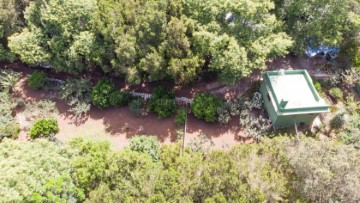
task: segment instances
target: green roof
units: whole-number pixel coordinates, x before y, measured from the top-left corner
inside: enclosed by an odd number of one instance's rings
[[[319,95],[313,85],[311,78],[306,70],[282,70],[278,71],[269,71],[264,74],[264,79],[271,93],[273,101],[272,102],[278,115],[291,114],[314,113],[320,113],[329,111],[329,106],[325,102]]]

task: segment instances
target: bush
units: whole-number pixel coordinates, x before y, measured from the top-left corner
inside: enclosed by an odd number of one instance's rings
[[[9,120],[9,121],[5,123],[1,123],[0,126],[0,141],[5,137],[14,139],[18,138],[18,137],[20,130],[20,125],[17,123],[12,119]]]
[[[201,93],[196,95],[192,103],[191,104],[191,109],[196,118],[203,119],[207,122],[215,122],[217,118],[217,111],[218,107],[220,107],[222,103],[221,100],[214,96],[210,94],[206,93]]]
[[[157,137],[153,136],[149,136],[141,135],[143,136],[138,136],[131,138],[130,143],[130,149],[133,151],[142,152],[140,153],[145,153],[152,157],[153,161],[155,161],[159,160],[160,156],[160,146]]]
[[[320,96],[325,97],[326,96],[323,90],[322,85],[319,81],[315,81],[314,84],[314,86],[316,90],[319,94]]]
[[[174,113],[175,113],[176,108],[176,104],[175,97],[174,93],[162,87],[158,87],[154,89],[152,96],[149,101],[148,106],[148,111],[157,113],[159,118],[165,118],[170,116]]]
[[[229,106],[226,104],[225,104],[221,105],[221,106],[217,108],[218,122],[222,124],[226,124],[230,122],[231,118],[230,112],[229,110]]]
[[[339,113],[333,117],[330,121],[330,127],[333,129],[339,129],[343,128],[343,127],[345,124],[345,114],[343,113]]]
[[[29,134],[32,139],[39,138],[37,137],[43,136],[48,137],[53,135],[59,132],[58,124],[56,120],[54,119],[39,119],[39,120],[35,122],[33,127],[30,130]]]
[[[126,92],[118,91],[113,91],[109,96],[109,101],[111,106],[116,107],[128,105],[131,98],[131,97],[130,93]]]
[[[359,95],[360,93],[360,81],[358,81],[357,83],[356,81],[355,88],[356,91]]]
[[[36,89],[40,89],[44,87],[47,76],[47,74],[45,72],[41,71],[34,71],[31,75],[28,80],[28,84],[31,88]]]
[[[128,107],[129,107],[130,112],[131,112],[136,116],[140,116],[142,113],[143,100],[141,98],[137,98],[139,99],[136,99],[130,102]]]
[[[25,110],[24,113],[26,119],[30,121],[34,121],[43,118],[52,118],[58,115],[59,113],[56,106],[56,103],[50,100],[41,100],[28,105],[27,105]]]
[[[184,125],[186,121],[186,117],[188,115],[186,115],[187,113],[185,108],[181,108],[177,110],[177,114],[175,119],[175,123],[179,126]]]
[[[66,100],[71,107],[72,107],[69,111],[74,113],[76,115],[80,115],[89,111],[90,110],[91,96],[91,83],[89,79],[85,78],[80,78],[82,79],[68,79],[64,85],[61,88],[60,98]]]
[[[0,72],[0,89],[8,92],[13,90],[13,88],[20,79],[21,77],[21,73],[18,73],[11,70],[3,70],[1,71]]]
[[[337,87],[333,87],[335,88],[331,88],[329,92],[332,97],[338,101],[343,99],[343,93],[341,89]]]
[[[93,87],[91,95],[92,97],[92,103],[96,106],[100,108],[106,108],[111,106],[110,101],[110,94],[116,90],[115,86],[110,80],[106,79],[103,79],[100,81]]]
[[[263,105],[263,101],[264,102],[262,98],[262,96],[260,92],[255,92],[253,96],[252,102],[251,104],[252,108],[258,109],[262,109]]]

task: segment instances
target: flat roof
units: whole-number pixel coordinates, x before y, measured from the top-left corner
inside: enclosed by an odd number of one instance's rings
[[[329,111],[329,106],[325,102],[319,95],[314,87],[313,83],[311,78],[306,70],[281,70],[279,71],[269,71],[264,74],[264,79],[269,91],[271,92],[273,103],[278,114],[289,114],[312,113],[320,113]]]

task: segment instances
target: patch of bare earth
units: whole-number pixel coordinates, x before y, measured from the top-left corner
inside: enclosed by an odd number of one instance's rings
[[[60,131],[56,136],[61,142],[66,142],[77,136],[81,136],[97,140],[109,140],[114,149],[120,149],[129,144],[129,138],[135,135],[145,134],[146,135],[156,135],[162,143],[171,143],[177,140],[176,126],[173,118],[163,119],[158,119],[156,115],[151,113],[147,115],[139,117],[134,116],[126,107],[121,108],[99,109],[93,106],[89,113],[83,117],[76,117],[72,114],[68,112],[69,106],[63,101],[58,99],[42,90],[34,90],[28,87],[27,82],[27,78],[25,75],[15,87],[15,96],[23,98],[27,103],[34,102],[45,99],[50,99],[55,101],[59,114],[56,118],[59,124]],[[199,120],[189,115],[187,132],[185,138],[185,143],[187,143],[192,139],[203,133],[214,141],[215,145],[214,148],[219,149],[234,145],[235,143],[244,142],[243,136],[238,126],[238,119],[234,119],[231,123],[225,126],[218,124],[209,124]],[[32,125],[26,120],[23,112],[19,111],[16,116],[18,121],[21,125],[20,140],[28,140],[28,129]]]

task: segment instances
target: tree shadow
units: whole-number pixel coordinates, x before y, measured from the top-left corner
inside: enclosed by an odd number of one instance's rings
[[[153,135],[158,137],[161,142],[175,142],[177,138],[176,131],[176,126],[173,117],[159,120],[154,113],[150,113],[146,115],[138,117],[134,115],[129,111],[127,107],[115,108],[103,109],[99,109],[93,106],[92,109],[88,114],[89,118],[99,120],[97,119],[102,119],[105,127],[106,132],[114,136],[120,135],[121,134],[126,136],[126,138],[130,138],[136,135]]]

